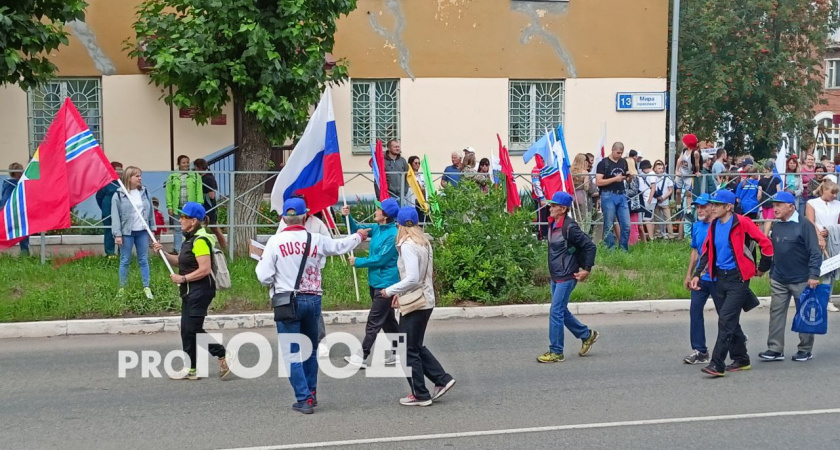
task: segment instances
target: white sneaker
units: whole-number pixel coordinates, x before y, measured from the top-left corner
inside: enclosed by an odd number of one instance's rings
[[[143,290],[147,299],[149,300],[153,300],[154,298],[154,296],[150,288],[149,287],[145,287]]]
[[[329,348],[323,344],[319,344],[318,349],[318,354],[317,358],[320,359],[329,359],[330,355]]]
[[[399,356],[395,355],[396,354],[392,354],[385,360],[384,364],[387,366],[393,366],[399,363],[400,359]]]
[[[366,360],[357,354],[349,356],[345,356],[344,359],[346,361],[350,364],[360,368],[364,369],[368,368]]]
[[[187,380],[194,381],[199,379],[195,372],[190,372],[187,368],[181,371],[174,374],[169,377],[172,380]]]
[[[420,400],[416,399],[414,395],[412,393],[406,397],[399,400],[400,404],[406,406],[429,406],[433,403],[432,399]]]
[[[840,309],[837,308],[833,303],[834,302],[829,301],[827,305],[827,310],[830,312],[840,312]]]

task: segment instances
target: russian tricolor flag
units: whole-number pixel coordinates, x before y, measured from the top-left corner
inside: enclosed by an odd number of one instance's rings
[[[330,87],[326,87],[324,94],[309,121],[302,136],[279,175],[271,193],[271,209],[281,213],[284,201],[296,195],[303,196],[310,212],[321,211],[335,204],[338,199],[339,189],[344,183],[340,154]]]

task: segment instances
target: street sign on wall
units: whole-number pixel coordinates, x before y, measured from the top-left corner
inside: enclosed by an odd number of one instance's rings
[[[616,94],[616,111],[660,111],[665,110],[666,105],[665,92],[620,92]]]

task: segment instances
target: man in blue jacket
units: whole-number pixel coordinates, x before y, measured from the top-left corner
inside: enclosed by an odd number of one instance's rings
[[[106,227],[104,231],[104,249],[107,257],[115,257],[115,242],[113,234],[111,230],[111,205],[113,196],[119,188],[118,181],[113,181],[96,192],[95,198],[101,211],[101,216],[103,219],[103,223]],[[121,163],[112,160],[111,165],[116,172],[122,173],[123,167]]]
[[[398,215],[400,207],[396,199],[390,198],[381,202],[380,207],[375,210],[374,217],[375,224],[367,225],[358,224],[350,214],[349,207],[342,208],[342,214],[349,217],[351,234],[360,229],[369,229],[371,234],[370,238],[369,257],[349,257],[350,264],[358,268],[367,268],[372,304],[368,316],[364,339],[362,343],[362,353],[345,357],[346,362],[362,368],[367,368],[367,361],[379,331],[383,330],[387,333],[398,333],[398,326],[392,306],[392,299],[381,295],[382,290],[400,281],[400,277],[397,263],[399,255],[396,247],[397,227],[394,221]],[[395,355],[390,354],[384,364],[393,364],[397,361]]]
[[[555,193],[549,203],[550,224],[548,234],[548,260],[551,283],[552,302],[550,310],[549,332],[550,350],[536,358],[539,363],[552,363],[564,361],[564,339],[565,327],[569,329],[575,337],[582,340],[582,346],[578,356],[586,356],[599,337],[599,333],[578,321],[568,309],[568,303],[572,292],[577,283],[587,280],[595,260],[597,247],[573,219],[567,215],[573,200],[572,196],[562,191]]]

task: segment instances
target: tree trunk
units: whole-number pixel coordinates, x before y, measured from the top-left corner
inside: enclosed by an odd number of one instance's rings
[[[242,129],[241,142],[237,156],[238,165],[234,183],[236,196],[234,210],[234,241],[229,244],[234,246],[235,255],[247,257],[249,253],[249,241],[257,236],[257,228],[252,226],[257,224],[259,217],[257,213],[264,194],[263,181],[267,178],[266,174],[256,174],[240,173],[244,171],[267,171],[270,149],[270,141],[263,131],[259,122],[253,114],[244,110],[245,103],[243,99],[237,98],[236,105],[239,115],[242,119]]]

